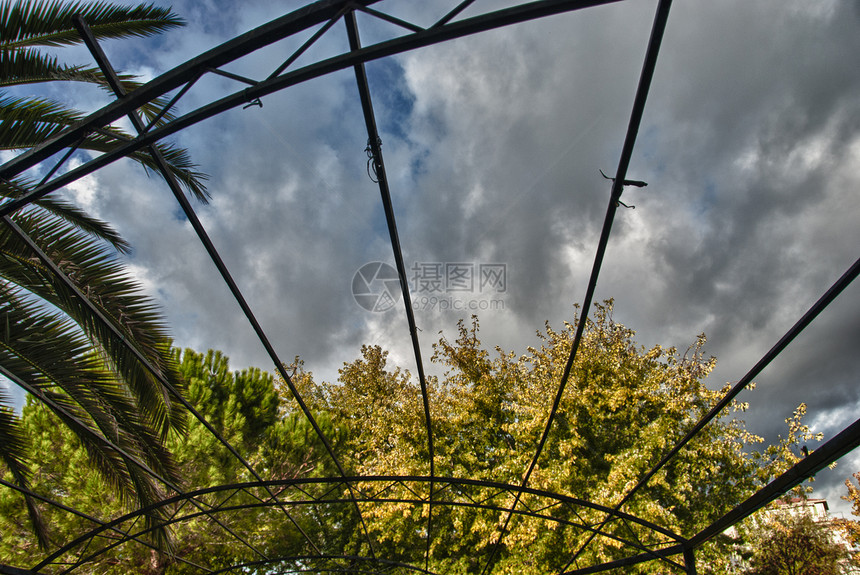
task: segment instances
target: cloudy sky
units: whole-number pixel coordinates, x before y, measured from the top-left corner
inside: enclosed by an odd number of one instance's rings
[[[622,200],[636,208],[618,210],[597,291],[597,300],[615,297],[615,319],[635,330],[640,344],[686,347],[703,331],[719,366],[708,382],[713,388],[740,378],[856,259],[860,245],[860,134],[859,1],[685,1],[674,4],[628,177],[648,181],[648,188],[628,188]],[[610,188],[599,172],[616,169],[656,5],[653,0],[631,0],[473,36],[367,65],[406,265],[428,282],[434,270],[473,270],[474,288],[458,292],[454,277],[441,291],[413,290],[426,365],[439,330],[449,335],[470,306],[478,306],[484,344],[523,353],[546,319],[555,325],[574,320],[574,304],[583,300]],[[402,301],[386,312],[367,312],[352,298],[353,276],[367,262],[393,262],[378,190],[366,173],[366,134],[353,73],[349,69],[264,98],[262,108],[235,109],[178,134],[174,141],[187,148],[210,179],[211,205],[198,207],[199,216],[283,360],[301,356],[318,379],[334,379],[338,366],[357,357],[362,343],[384,345],[398,363],[415,373]],[[72,186],[70,193],[90,211],[112,222],[136,248],[128,265],[166,310],[178,345],[224,350],[235,368],[272,365],[163,183],[122,161]],[[830,438],[860,414],[860,285],[853,285],[759,377],[757,390],[740,396],[753,405],[746,418],[751,429],[773,440],[800,401],[810,406],[807,421]],[[173,7],[189,24],[158,39],[104,43],[105,51],[116,67],[149,79],[238,34],[300,6],[298,2],[180,0]],[[227,67],[235,73],[263,80],[304,38],[280,43]],[[416,3],[386,1],[375,7],[428,26],[457,3],[451,0]],[[850,456],[819,477],[818,492],[838,508],[844,478],[860,468],[860,457]],[[219,78],[204,80],[181,101],[182,113],[244,86]],[[344,26],[338,23],[296,66],[338,53],[347,47]],[[55,95],[89,110],[107,102],[97,91],[67,89]],[[387,24],[359,16],[364,43],[401,33]],[[505,290],[479,276],[504,264]],[[504,4],[479,1],[464,17]],[[67,59],[89,64],[85,51],[71,50]]]

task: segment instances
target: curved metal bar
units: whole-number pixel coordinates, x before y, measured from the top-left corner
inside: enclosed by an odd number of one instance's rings
[[[572,498],[527,488],[529,476],[540,454],[566,383],[587,316],[593,290],[590,282],[578,330],[547,426],[530,468],[520,487],[485,481],[435,477],[432,468],[430,476],[396,476],[346,477],[341,467],[341,478],[264,481],[220,486],[178,495],[97,527],[64,548],[68,549],[99,536],[106,529],[116,530],[120,521],[135,520],[144,514],[167,504],[191,502],[201,508],[194,498],[227,490],[246,490],[257,502],[245,505],[226,506],[229,496],[212,510],[172,517],[161,526],[205,515],[212,517],[220,513],[244,509],[275,507],[280,502],[273,496],[268,500],[256,497],[248,489],[269,489],[278,485],[295,488],[308,496],[308,500],[290,501],[285,505],[316,505],[352,503],[358,508],[358,502],[404,502],[419,505],[433,504],[433,484],[447,483],[436,492],[437,496],[453,485],[474,486],[499,490],[490,497],[477,501],[462,493],[471,502],[437,500],[435,504],[457,506],[508,512],[502,538],[513,515],[524,515],[562,523],[591,531],[590,542],[597,534],[623,541],[611,534],[600,533],[602,529],[611,518],[628,520],[678,542],[671,546],[608,563],[575,570],[570,573],[591,573],[687,552],[727,526],[731,525],[791,487],[860,444],[860,421],[856,422],[831,441],[730,512],[688,540],[657,525],[625,514],[620,509],[633,493],[643,485],[697,433],[762,369],[787,346],[790,342],[858,273],[859,259],[840,281],[844,284],[838,290],[836,283],[820,301],[800,321],[783,337],[703,420],[624,496],[614,509]],[[248,101],[339,70],[360,66],[365,62],[451,39],[539,17],[617,1],[540,0],[535,2],[450,23],[445,18],[429,30],[406,26],[416,33],[378,43],[365,48],[351,47],[350,52],[311,64],[295,71],[274,77],[212,102],[135,139],[121,144],[114,150],[65,174],[37,186],[27,195],[0,205],[0,215],[5,216],[34,200],[47,194],[122,157],[151,145],[165,137]],[[321,23],[333,23],[343,11],[362,10],[377,0],[321,0],[238,37],[170,71],[116,102],[92,114],[76,125],[12,160],[0,168],[0,178],[10,179],[19,173],[44,161],[72,145],[88,132],[98,131],[149,101],[181,87],[180,95],[205,73],[218,73],[218,68],[266,45]],[[546,506],[537,511],[516,509],[524,493],[606,513],[606,520],[595,526],[556,519],[540,514],[554,505]],[[413,492],[414,499],[381,496],[388,488],[373,495],[357,497],[354,491],[354,483],[391,482]],[[621,196],[626,168],[627,140],[612,189],[601,241],[608,235],[614,209]],[[372,562],[376,565],[394,566],[430,573],[412,565],[399,565],[376,557],[321,555],[304,560]],[[404,484],[408,481],[430,484],[430,499],[422,497]],[[502,494],[515,495],[514,505],[509,509],[488,502]],[[321,497],[315,497],[303,488],[313,484],[332,486]],[[350,491],[350,499],[327,498],[340,487]],[[592,277],[595,283],[605,244],[596,254]],[[261,554],[262,560],[243,565],[261,565],[291,558],[270,559]],[[121,530],[125,537],[117,545],[138,537]],[[208,249],[211,244],[204,232],[200,239]],[[624,542],[638,549],[644,548],[639,542]],[[639,105],[634,104],[631,126]],[[224,279],[233,288],[228,272]],[[660,6],[669,5],[670,0],[661,0]],[[465,0],[460,7],[470,5],[472,0]],[[250,315],[249,320],[257,328],[256,320]],[[216,251],[213,258],[218,266],[219,259]],[[428,420],[428,432],[432,441],[432,431]],[[485,566],[485,571],[490,568],[492,558]],[[241,568],[238,564],[225,570]],[[194,211],[190,211],[189,219],[194,218]],[[260,340],[267,343],[264,333]],[[8,567],[0,565],[0,572]],[[282,373],[290,385],[289,377]],[[341,570],[332,566],[331,571]]]
[[[664,559],[676,555],[684,553],[685,547],[679,544],[662,550],[654,550],[647,553],[643,553],[638,555],[617,560],[570,571],[564,571],[561,575],[583,575],[601,572],[620,568],[655,560],[654,554],[660,555]],[[675,564],[683,569],[684,565]]]
[[[686,539],[670,530],[649,521],[591,502],[573,497],[515,485],[489,481],[470,479],[420,476],[359,476],[343,478],[310,478],[249,482],[214,486],[171,497],[155,504],[136,510],[102,525],[68,543],[40,564],[40,568],[106,530],[162,507],[168,506],[205,495],[234,490],[264,489],[278,487],[295,487],[307,495],[308,499],[288,501],[285,505],[298,506],[353,503],[354,498],[314,498],[304,487],[316,485],[348,486],[353,483],[405,483],[409,482],[429,484],[431,480],[451,486],[476,487],[494,489],[501,493],[519,493],[532,495],[612,515],[617,518],[626,520],[671,539],[679,545],[687,544]],[[209,514],[214,514],[245,509],[275,507],[273,502],[256,502],[247,504],[216,508],[169,519],[157,527],[162,527]],[[515,514],[538,518],[594,532],[595,527],[530,511],[516,510]],[[502,510],[505,508],[486,503],[447,501],[438,498],[434,505],[466,507],[489,510]],[[426,504],[427,500],[421,497],[409,498],[381,498],[376,495],[357,499],[362,502],[370,502]],[[643,546],[610,534],[600,534],[648,553]],[[87,557],[91,560],[99,554],[124,542],[120,540]],[[139,531],[133,535],[138,537],[148,532],[152,528]],[[322,495],[329,495],[330,489]]]
[[[4,366],[0,365],[0,373],[5,377],[36,397],[59,416],[75,426],[95,441],[106,445],[117,452],[129,463],[134,465],[175,492],[185,497],[187,495],[177,486],[167,479],[152,470],[146,465],[133,456],[123,450],[105,437],[96,433],[64,408],[44,395],[41,390],[32,386],[7,370]],[[214,521],[232,536],[262,557],[266,556],[244,539],[235,533],[228,527],[220,523],[217,519],[213,518]],[[202,506],[191,496],[188,500],[196,507],[202,510]],[[156,509],[160,504],[143,507],[142,510]],[[114,522],[104,524],[104,528],[111,528],[115,526]],[[33,569],[37,571],[49,557]]]
[[[141,87],[122,100],[113,103],[90,115],[71,130],[65,131],[28,150],[0,168],[0,174],[6,174],[8,169],[17,174],[41,162],[72,143],[75,138],[74,133],[84,134],[96,127],[102,127],[119,119],[149,102],[186,83],[192,78],[199,77],[212,68],[218,68],[266,46],[333,18],[346,6],[353,4],[367,6],[380,0],[319,0],[234,38],[180,65]]]
[[[293,384],[278,356],[217,251],[188,201],[175,184],[174,180],[167,170],[162,169],[178,201],[197,234],[243,311],[282,377],[299,404],[300,408],[308,419],[321,439],[342,476],[345,472],[338,458]],[[540,3],[538,7],[530,6],[527,11],[519,7],[490,14],[488,20],[486,16],[472,19],[476,22],[461,21],[446,27],[439,27],[432,31],[418,32],[412,36],[427,36],[434,42],[445,38],[468,34],[514,22],[535,18],[552,13],[580,8],[606,2],[563,2],[557,0]],[[198,78],[203,70],[226,63],[238,57],[236,44],[244,44],[246,48],[260,47],[257,31],[271,27],[271,23],[222,45],[206,54],[210,55],[215,54],[214,58],[205,55],[177,68],[161,77],[171,79],[168,81],[162,80],[162,90],[168,90],[181,84],[170,87],[170,82],[176,82],[177,70],[182,70],[193,79]],[[106,164],[122,156],[122,150],[131,154],[131,147],[153,143],[168,133],[164,128],[183,126],[175,121],[144,135],[142,126],[137,128],[141,134],[137,139],[122,146],[112,153],[102,155],[93,162],[85,165],[91,168]],[[10,172],[16,164],[20,167],[25,162],[38,158],[40,154],[48,154],[52,146],[56,146],[65,137],[61,134],[41,145],[26,152],[0,169],[0,173]],[[290,78],[299,77],[295,72],[274,78],[239,93],[242,102],[258,96],[252,93],[271,83],[266,89],[273,91],[290,85]],[[313,24],[313,18],[302,20],[301,16],[310,11],[320,18],[320,6],[329,9],[338,4],[330,2],[319,2],[290,14],[293,19],[287,18],[292,26],[307,27]],[[95,117],[100,115],[104,118],[112,108],[114,112],[124,106],[128,107],[137,98],[141,98],[141,91],[137,90],[113,105],[109,105],[82,122],[77,129]],[[49,192],[50,183],[34,191],[26,197],[6,203],[0,209],[4,215],[36,198]],[[83,176],[77,169],[63,176],[54,180],[53,185],[68,179]],[[364,61],[358,55],[365,52],[352,45],[356,65]],[[272,33],[270,41],[275,41],[285,30],[280,28],[278,33]],[[128,115],[134,116],[134,107],[122,111]],[[329,21],[339,13],[340,7],[335,13],[326,15]],[[356,504],[356,510],[364,526],[364,521],[360,510]],[[453,28],[460,31],[452,35],[446,28]],[[153,156],[159,159],[156,150],[150,149]],[[429,412],[425,390],[425,411]],[[201,68],[200,59],[205,60],[205,67]],[[141,88],[145,92],[153,82]],[[367,540],[372,552],[373,546],[368,536]],[[433,473],[433,460],[431,456],[431,476]],[[297,31],[288,26],[287,30]],[[415,340],[415,330],[413,330],[413,340]],[[420,366],[420,353],[418,359]]]
[[[212,513],[222,513],[274,507],[274,504],[263,501],[253,503],[241,504],[214,508],[205,512],[197,512],[178,517],[174,517],[155,527],[145,528],[116,541],[85,558],[81,563],[88,561],[113,548],[120,546],[128,540],[145,535],[155,529],[210,515]],[[651,559],[659,558],[659,551],[646,546],[637,541],[629,540],[613,534],[598,532],[596,527],[531,511],[515,510],[515,515],[546,520],[557,524],[576,528],[593,533],[597,533],[607,538],[651,555]],[[504,508],[487,504],[473,502],[469,503],[458,501],[437,501],[436,505],[446,507],[460,507],[492,511],[500,511]],[[342,504],[348,504],[353,502],[353,498],[340,498],[338,499],[310,500],[294,500],[289,503],[298,506]],[[368,502],[384,504],[406,503],[416,505],[426,504],[426,500],[393,497],[389,498],[369,498],[359,501],[364,503]],[[267,558],[259,561],[274,561],[274,559]],[[676,566],[680,566],[672,561],[666,561]],[[87,539],[82,539],[79,544]]]
[[[290,557],[278,558],[273,561],[301,561],[322,560],[326,561],[347,560],[354,563],[362,562],[385,565],[385,567],[403,569],[429,575],[438,575],[434,572],[409,564],[390,560],[360,556],[342,555],[327,555],[319,557]],[[326,569],[318,567],[307,567],[300,569],[276,569],[270,573],[276,574],[313,573],[336,573],[346,571],[350,573],[362,573],[366,571],[357,571],[353,568],[336,568]],[[218,574],[251,567],[271,565],[258,561],[236,565],[216,571],[212,574]],[[366,573],[378,573],[378,570],[373,570]]]
[[[707,541],[779,497],[840,458],[860,446],[860,418],[796,464],[784,473],[719,519],[691,538],[689,542],[692,547],[698,547]]]
[[[683,566],[667,558],[675,553],[672,550],[683,544],[676,543],[664,548],[657,549],[607,533],[599,533],[595,527],[533,512],[517,510],[515,515],[551,521],[557,524],[576,528],[593,533],[598,533],[602,536],[642,552],[640,556],[647,556],[649,560],[660,559],[671,565],[679,567]],[[230,512],[272,507],[271,503],[260,502],[247,504],[223,507],[205,512],[197,512],[177,518],[173,518],[156,527],[146,528],[115,541],[84,558],[79,559],[74,567],[63,572],[68,573],[78,566],[94,559],[106,552],[125,543],[130,539],[140,538],[155,529],[210,515],[212,513]],[[493,511],[500,511],[499,507],[482,504],[446,501],[442,501],[435,504],[445,507],[462,507]],[[293,501],[289,503],[296,505],[348,504],[354,502],[352,498],[328,499],[320,501]],[[402,503],[421,504],[423,500],[416,501],[412,499],[392,498],[388,499],[369,499],[362,502],[372,502],[384,504]],[[292,555],[279,558],[268,558],[255,561],[254,564],[267,564],[281,560],[293,560]],[[425,557],[425,568],[415,567],[413,568],[423,571],[429,568],[427,559]],[[81,544],[92,538],[82,537],[76,544]]]
[[[772,361],[840,294],[860,275],[860,257],[854,263],[809,309],[780,339],[729,391],[708,413],[699,420],[696,424],[631,490],[618,505],[622,505],[675,455],[700,431],[724,409],[728,406],[735,397],[752,382],[759,373]]]
[[[128,340],[77,287],[27,234],[8,216],[2,216],[2,220],[36,255],[43,264],[94,313],[97,318],[107,326],[159,381],[193,413],[195,413],[208,430],[212,426],[176,391],[164,377]],[[151,470],[148,466],[123,450],[105,437],[97,434],[72,414],[46,396],[38,389],[10,373],[0,366],[0,370],[5,376],[53,410],[78,426],[83,432],[117,451],[123,458],[177,493],[182,493],[181,489],[170,481]],[[215,520],[220,526],[249,548],[259,553],[254,547],[227,527]],[[221,439],[214,429],[210,430],[216,438]],[[201,509],[200,504],[191,499],[192,504]],[[231,450],[235,451],[226,441],[222,440]]]
[[[358,64],[485,31],[548,16],[623,1],[619,0],[540,0],[478,16],[379,43],[318,62],[264,81],[203,106],[150,131],[145,135],[119,146],[33,190],[27,195],[0,205],[0,216],[9,214],[45,195],[130,154],[197,123],[253,100],[284,89]],[[95,112],[77,124],[0,166],[0,179],[10,179],[70,145],[83,134],[111,123],[152,100],[218,67],[271,43],[332,17],[344,2],[319,2],[311,6],[326,5],[326,10],[319,9],[312,15],[292,13],[295,17],[287,22],[282,18],[230,41],[164,74],[132,92],[126,97]],[[355,4],[368,5],[378,0],[363,0]]]
[[[98,525],[106,525],[106,522],[93,516],[87,514],[26,488],[8,482],[0,478],[0,484],[15,491],[43,502],[51,506],[84,519]],[[160,551],[156,546],[115,526],[108,528],[124,538],[130,539],[154,550]],[[203,566],[180,557],[176,557],[177,561],[187,564],[209,573],[213,571]],[[4,573],[1,568],[0,573]]]
[[[190,411],[206,428],[251,474],[257,480],[261,482],[262,478],[250,464],[198,411],[161,376],[126,339],[122,338],[123,342],[145,365],[186,409]],[[78,17],[74,17],[73,22],[116,96],[121,99],[126,93],[113,68],[85,21]],[[170,171],[160,151],[154,146],[149,146],[149,153],[155,160],[159,170],[175,197],[184,197],[180,186],[175,177]],[[138,134],[145,133],[145,127],[137,111],[132,111],[127,115]],[[286,508],[281,507],[292,523],[296,526],[313,549],[320,552],[316,545],[290,515]],[[92,309],[96,307],[73,285],[73,292],[87,305]],[[62,278],[66,276],[46,257],[55,274]],[[101,320],[112,329],[116,336],[118,331],[100,314],[95,310]],[[277,502],[276,495],[269,490],[269,495]]]

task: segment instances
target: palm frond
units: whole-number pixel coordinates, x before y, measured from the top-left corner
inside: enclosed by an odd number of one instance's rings
[[[16,98],[0,96],[0,149],[25,149],[35,146],[84,118],[82,114],[51,100],[32,98]],[[199,201],[207,204],[209,196],[204,183],[208,176],[197,170],[187,151],[169,144],[160,143],[155,146],[166,160],[169,170],[177,179],[181,185]],[[108,127],[104,131],[89,134],[81,144],[79,148],[101,152],[108,152],[131,139],[131,135],[115,127]],[[157,163],[150,153],[139,151],[128,156],[152,172],[157,172]]]
[[[96,85],[113,95],[112,91],[104,74],[97,68],[61,65],[55,56],[45,55],[35,49],[28,48],[8,52],[0,50],[0,87],[57,81],[66,81],[87,83]],[[162,113],[168,102],[167,97],[161,97],[143,105],[140,110],[148,121],[160,117],[156,125],[160,125],[176,117],[170,112]],[[127,94],[144,85],[132,74],[118,74],[117,76]]]
[[[72,25],[72,16],[79,15],[86,21],[96,38],[102,39],[113,38],[144,37],[156,34],[184,25],[184,21],[168,9],[147,5],[131,7],[117,6],[104,1],[94,3],[35,0],[5,0],[0,5],[0,50],[10,50],[30,46],[60,46],[81,43],[81,37]]]
[[[171,484],[178,484],[178,470],[164,443],[168,430],[184,431],[185,419],[178,403],[167,393],[167,386],[182,391],[182,383],[159,310],[124,272],[115,255],[130,248],[111,227],[63,200],[44,198],[11,216],[0,228],[0,372],[38,398],[80,440],[92,464],[123,499],[145,509],[166,496],[158,476]],[[71,21],[74,15],[84,18],[97,39],[152,35],[184,23],[169,10],[147,5],[124,7],[101,1],[90,3],[55,0],[0,0],[0,87],[54,81],[85,82],[109,91],[108,82],[99,69],[66,65],[38,50],[40,46],[63,46],[82,42]],[[0,149],[27,149],[40,143],[81,120],[86,113],[40,98],[11,98],[0,92]],[[22,486],[28,480],[25,441],[14,413],[0,406],[0,458]],[[155,146],[186,191],[206,202],[205,175],[197,171],[185,150],[161,142]],[[75,147],[96,152],[109,152],[133,138],[121,129],[109,126],[85,136]],[[0,197],[20,197],[38,184],[33,180],[22,178],[0,182]],[[170,547],[161,511],[149,511],[145,517],[160,548]],[[163,123],[174,118],[170,113],[162,114],[167,101],[162,97],[138,109],[145,118]],[[153,153],[146,150],[128,155],[150,172],[157,168]],[[132,92],[141,85],[132,75],[119,76],[126,92]],[[28,498],[33,524],[39,529],[38,509]]]
[[[87,454],[89,462],[118,496],[120,501],[141,508],[152,506],[165,498],[166,494],[157,475],[171,477],[177,473],[170,453],[164,447],[151,455],[141,450],[135,434],[128,431],[139,431],[138,427],[127,427],[128,422],[123,420],[117,421],[115,412],[97,409],[98,402],[81,402],[82,397],[70,398],[63,391],[35,388],[32,398],[48,410],[73,432]],[[4,347],[0,344],[0,374],[25,387],[33,387],[42,377],[37,371],[44,366],[36,363],[31,371],[20,362],[23,358],[14,353],[10,355]],[[165,515],[161,509],[151,509],[144,514],[147,527],[154,529],[153,540],[160,548],[169,552],[170,546],[169,534],[163,526]],[[32,503],[37,515],[30,514],[35,530],[43,526],[35,504],[28,499],[28,504]],[[147,465],[147,459],[163,464],[152,471]],[[176,479],[169,479],[174,485]]]
[[[143,473],[151,484],[154,480],[145,471],[125,460],[127,455],[172,481],[178,481],[175,463],[156,435],[140,420],[138,408],[131,400],[124,385],[113,376],[99,357],[88,351],[92,345],[79,332],[69,331],[66,319],[29,301],[21,290],[0,285],[0,294],[3,298],[0,310],[8,322],[8,330],[0,342],[0,364],[5,375],[14,381],[23,383],[54,411],[80,436],[87,436],[91,443],[88,447],[94,463],[110,483],[126,497],[141,498],[147,494],[136,491],[135,483],[141,480],[131,478]]]
[[[71,67],[60,64],[56,56],[44,54],[32,48],[0,52],[0,86],[5,87],[17,85],[46,82],[58,80],[96,83],[100,81],[93,68]]]
[[[175,365],[167,351],[167,333],[158,309],[140,291],[139,286],[125,275],[120,264],[108,250],[61,220],[44,214],[30,212],[15,218],[17,225],[42,248],[46,256],[56,263],[119,334],[106,325],[73,292],[36,258],[28,246],[5,225],[0,230],[0,262],[0,276],[5,278],[65,312],[90,339],[97,342],[112,370],[116,371],[135,398],[146,422],[162,433],[173,427],[184,428],[181,412],[158,380],[128,347],[132,345],[166,381],[176,389],[182,389],[181,379]]]
[[[64,392],[38,388],[30,398],[37,403],[33,408],[44,409],[72,431],[86,453],[90,463],[102,476],[123,503],[127,501],[141,509],[165,499],[166,493],[159,487],[160,483],[139,456],[136,443],[130,440],[125,428],[120,432],[116,421],[111,421],[112,413],[106,411],[107,417],[90,418],[90,414],[96,412],[91,404],[79,404],[80,399],[71,399]],[[161,510],[150,510],[144,513],[147,527],[155,529],[153,540],[164,549],[169,551],[170,543],[169,534],[163,526],[165,515]],[[20,369],[22,364],[15,365],[16,359],[14,355],[11,362],[13,371],[8,370],[4,349],[0,346],[0,373],[23,386],[33,386],[33,381],[25,380],[27,369]],[[171,455],[164,450],[160,455],[170,461]]]
[[[0,146],[4,149],[20,149],[33,146],[34,137],[47,137],[81,120],[84,116],[79,112],[54,101],[40,98],[15,98],[0,94]]]
[[[197,165],[192,162],[190,155],[186,149],[169,144],[160,143],[155,147],[164,158],[170,172],[185,189],[193,195],[196,200],[204,204],[208,203],[210,195],[204,183],[210,177],[205,173],[197,170]],[[136,152],[129,156],[145,167],[150,175],[155,174],[160,175],[156,160],[147,152]]]
[[[27,386],[41,396],[47,395],[64,406],[64,412],[58,413],[80,431],[90,434],[98,434],[94,421],[100,421],[110,437],[116,435],[110,428],[110,421],[92,393],[97,386],[103,397],[113,392],[120,399],[116,386],[110,386],[110,381],[94,358],[80,360],[88,349],[85,341],[77,334],[68,331],[66,323],[59,317],[26,300],[21,291],[2,285],[3,302],[0,306],[6,324],[0,343],[0,365],[5,376],[16,383]],[[131,493],[131,489],[124,485],[122,470],[98,464],[99,468],[108,481],[125,494]],[[55,390],[64,390],[62,398]],[[87,379],[94,385],[87,386]],[[65,352],[62,356],[55,352]]]
[[[45,195],[34,203],[48,213],[68,223],[93,238],[104,241],[119,253],[126,254],[131,253],[131,246],[109,224],[91,216],[76,206],[64,200]],[[14,199],[26,194],[29,189],[35,186],[36,182],[26,178],[17,178],[9,181],[0,180],[0,197]]]
[[[28,440],[21,430],[19,420],[12,409],[8,407],[9,399],[1,387],[0,390],[0,458],[13,475],[26,478],[31,474],[27,465],[28,455]]]

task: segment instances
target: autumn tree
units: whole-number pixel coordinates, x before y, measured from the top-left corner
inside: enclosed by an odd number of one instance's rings
[[[559,411],[528,486],[612,507],[726,392],[707,388],[703,382],[716,361],[705,355],[703,335],[683,354],[671,347],[637,348],[633,331],[613,321],[611,302],[598,306],[586,329]],[[435,346],[432,359],[445,373],[428,381],[435,447],[436,476],[474,479],[518,485],[535,452],[568,356],[576,326],[569,324],[538,333],[540,343],[520,356],[497,348],[493,354],[481,346],[478,319],[460,323],[454,340],[443,336]],[[713,422],[623,507],[624,511],[681,534],[691,534],[712,522],[794,461],[797,440],[809,430],[797,425],[783,441],[760,452],[752,448],[762,440],[746,431],[742,420],[725,418]],[[316,384],[306,374],[297,378],[316,409],[329,412],[350,425],[346,462],[357,475],[428,475],[429,455],[420,393],[405,370],[389,366],[386,352],[376,346],[365,346],[359,359],[341,368],[337,384]],[[456,573],[480,572],[492,557],[494,573],[541,572],[561,569],[570,557],[558,549],[576,550],[589,536],[588,530],[561,529],[534,518],[515,518],[504,538],[498,533],[505,516],[499,513],[477,513],[465,507],[439,505],[434,508],[430,569]],[[405,560],[423,549],[428,508],[401,503],[380,506],[368,512],[370,531],[388,557]],[[657,543],[656,536],[644,528],[614,521],[583,553],[584,562],[612,560],[630,552],[618,540],[635,538],[645,545]],[[728,553],[712,547],[700,550],[702,570],[721,568]],[[597,525],[605,516],[592,508],[563,511],[570,521]],[[512,500],[493,501],[508,507]],[[746,405],[734,403],[735,413]]]
[[[373,557],[448,573],[542,573],[562,570],[578,548],[580,565],[616,559],[672,542],[652,526],[686,537],[700,531],[796,461],[798,443],[813,438],[803,422],[803,405],[788,419],[789,433],[773,445],[756,450],[761,441],[730,415],[712,422],[620,509],[651,524],[609,519],[587,546],[592,528],[608,519],[607,513],[725,393],[703,385],[715,362],[704,353],[705,337],[699,337],[684,353],[672,348],[636,346],[631,330],[613,320],[609,301],[589,320],[552,428],[524,493],[506,530],[501,530],[540,440],[571,346],[576,326],[545,327],[534,346],[521,355],[482,347],[478,319],[460,323],[453,337],[441,336],[431,355],[440,375],[427,378],[434,443],[434,481],[430,481],[430,451],[420,389],[407,371],[390,364],[388,354],[378,346],[363,346],[360,358],[343,366],[335,383],[318,383],[299,361],[290,367],[292,387],[258,370],[232,372],[222,354],[187,352],[174,356],[187,383],[189,399],[212,425],[211,431],[192,419],[188,434],[169,442],[190,489],[249,480],[243,465],[223,448],[213,431],[237,447],[264,478],[322,477],[325,495],[307,505],[279,506],[277,497],[312,499],[308,493],[236,489],[228,493],[214,491],[197,499],[203,507],[218,506],[223,526],[200,511],[173,526],[177,557],[219,569],[254,560],[255,553],[274,559],[291,555]],[[48,420],[48,411],[29,405],[22,419],[57,452],[50,466],[38,470],[40,493],[66,495],[73,506],[118,516],[120,509],[91,474],[84,476],[73,466],[81,447]],[[144,560],[170,572],[194,572],[194,565],[170,561],[144,546],[129,544],[98,557],[97,570],[119,572]],[[699,573],[727,573],[732,541],[726,539],[696,550]],[[11,534],[7,550],[24,542],[23,513],[4,493],[0,511],[11,515],[0,531]],[[64,541],[87,527],[52,509],[49,519]],[[297,388],[334,451],[322,444],[288,387]],[[306,559],[285,559],[283,564],[250,565],[243,569],[314,568]],[[629,573],[673,572],[666,563],[628,567]],[[247,536],[245,543],[228,534],[225,525]],[[341,482],[341,473],[361,479]],[[353,501],[370,495],[374,503]],[[735,414],[746,407],[736,402]]]
[[[860,522],[856,519],[840,519],[835,520],[836,527],[840,529],[848,543],[851,545],[853,550],[860,548]],[[853,516],[860,517],[860,471],[853,474],[854,479],[857,483],[857,487],[853,484],[850,478],[845,480],[845,483],[848,493],[841,498],[851,503],[852,507],[851,512]],[[854,552],[852,555],[851,560],[856,567],[860,567],[860,553]]]
[[[840,563],[849,559],[848,550],[834,540],[834,526],[828,521],[816,521],[809,513],[801,511],[775,511],[759,516],[760,524],[751,537],[750,544],[753,550],[749,569],[745,572],[751,575],[837,575],[842,572]]]

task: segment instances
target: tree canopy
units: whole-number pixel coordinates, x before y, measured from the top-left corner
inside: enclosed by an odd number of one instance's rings
[[[843,572],[840,563],[849,561],[849,553],[847,548],[836,541],[834,537],[836,530],[831,522],[817,521],[807,512],[771,510],[770,514],[763,515],[749,538],[752,551],[750,566],[745,572],[751,575],[837,575]]]
[[[566,393],[529,487],[612,507],[726,392],[707,388],[703,382],[716,363],[704,353],[705,338],[701,335],[683,354],[672,348],[643,349],[635,345],[633,331],[613,321],[611,301],[599,306],[587,327]],[[537,333],[540,343],[520,356],[497,348],[493,354],[481,346],[478,318],[460,322],[455,340],[443,336],[434,346],[433,360],[445,373],[428,381],[435,443],[435,469],[438,476],[484,480],[519,485],[538,444],[575,332],[573,324]],[[790,420],[789,434],[778,443],[757,451],[762,439],[747,432],[742,420],[726,418],[713,422],[621,509],[675,533],[689,535],[709,524],[795,461],[798,441],[812,438],[801,420],[802,408]],[[345,459],[357,475],[427,475],[429,468],[420,393],[407,372],[387,365],[387,353],[378,347],[364,346],[361,359],[342,367],[337,384],[315,384],[309,374],[297,378],[314,408],[351,424]],[[499,536],[504,514],[477,513],[467,508],[439,505],[433,511],[430,565],[443,572],[480,572],[492,556],[495,573],[545,572],[563,567],[591,533],[586,529],[567,528],[536,518],[518,517],[504,536]],[[389,505],[374,511],[368,523],[371,534],[392,558],[414,557],[421,543],[414,535],[428,515],[428,506]],[[580,558],[585,562],[614,560],[631,551],[622,541],[638,540],[643,546],[659,543],[663,535],[622,522],[611,522]],[[567,510],[564,519],[594,526],[606,517],[594,508]],[[704,552],[711,564],[719,563],[722,551]],[[537,497],[522,501],[527,508],[539,501]],[[743,412],[746,404],[734,403],[734,412]],[[497,502],[510,507],[511,496]]]
[[[265,480],[327,478],[323,484],[274,485],[278,502],[259,488],[204,492],[196,502],[218,508],[217,521],[177,500],[168,515],[187,518],[172,524],[173,557],[132,541],[95,556],[94,572],[124,572],[132,565],[150,564],[153,572],[195,572],[197,563],[217,568],[246,562],[248,572],[267,572],[259,552],[287,571],[313,566],[313,557],[331,555],[369,558],[424,567],[433,572],[480,573],[489,565],[493,573],[543,573],[564,568],[620,499],[723,394],[703,384],[715,361],[704,353],[704,336],[683,353],[673,348],[640,348],[633,341],[634,332],[612,320],[611,302],[597,307],[584,332],[581,351],[541,458],[506,532],[501,529],[541,434],[576,326],[544,327],[537,344],[522,355],[481,347],[478,318],[460,324],[454,338],[439,337],[432,358],[441,373],[428,381],[435,442],[435,477],[431,480],[420,391],[408,372],[389,364],[387,352],[376,346],[363,346],[360,358],[343,366],[335,383],[317,382],[298,359],[291,367],[294,383],[335,449],[347,476],[360,478],[350,488],[343,484],[327,451],[282,382],[255,368],[234,373],[222,353],[173,352],[187,383],[187,398],[222,436],[239,449]],[[577,558],[580,563],[612,560],[698,532],[797,460],[797,442],[811,439],[801,408],[789,420],[789,433],[776,444],[760,449],[761,439],[747,432],[741,419],[715,420],[619,511]],[[117,517],[125,508],[74,462],[82,458],[81,444],[63,428],[52,424],[50,412],[31,402],[21,418],[32,434],[57,447],[37,473],[36,489],[102,518]],[[168,443],[189,491],[251,480],[246,470],[200,422],[192,421],[186,434],[172,436]],[[29,550],[19,495],[0,491],[4,555],[25,562]],[[697,551],[699,573],[726,573],[735,540],[725,537]],[[92,523],[58,510],[45,511],[58,543],[92,527]],[[655,572],[652,564],[628,572]],[[679,572],[676,567],[661,563],[664,572]],[[736,415],[746,406],[734,404]]]

